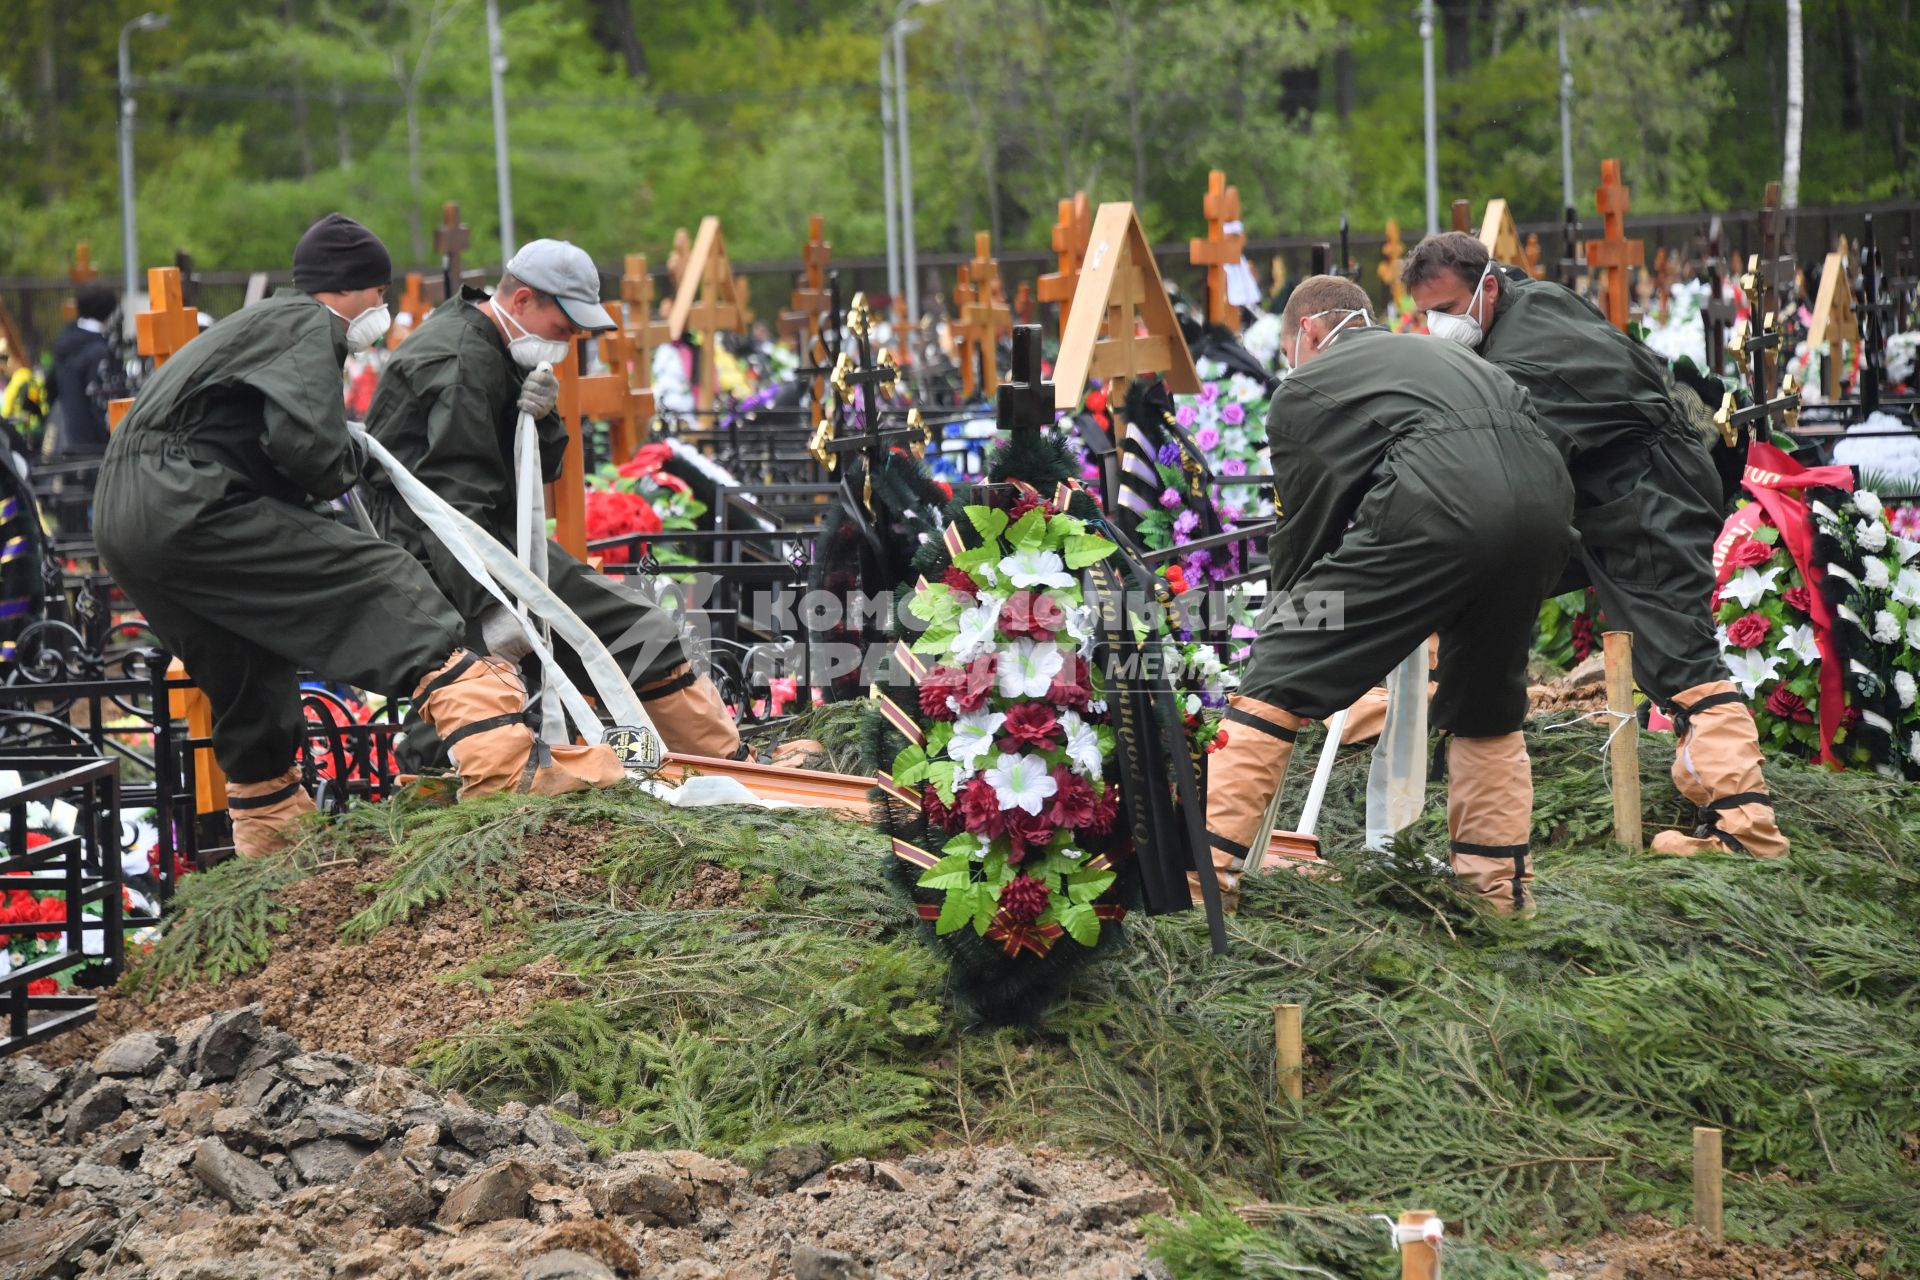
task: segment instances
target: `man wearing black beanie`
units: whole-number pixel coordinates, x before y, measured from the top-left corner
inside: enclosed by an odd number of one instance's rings
[[[269,852],[286,842],[288,826],[314,807],[302,784],[295,758],[305,730],[297,677],[303,669],[392,697],[413,697],[417,712],[456,748],[463,795],[531,785],[550,792],[587,784],[534,767],[536,742],[524,719],[525,695],[517,670],[464,649],[464,623],[416,560],[399,548],[333,520],[324,506],[359,480],[365,449],[347,429],[341,376],[348,351],[367,349],[385,333],[392,266],[386,248],[367,227],[336,213],[312,225],[293,253],[294,288],[230,315],[187,344],[146,383],[108,446],[96,493],[95,537],[107,569],[213,704],[213,752],[226,775],[237,850],[244,856]],[[620,766],[603,747],[594,781],[616,781]]]

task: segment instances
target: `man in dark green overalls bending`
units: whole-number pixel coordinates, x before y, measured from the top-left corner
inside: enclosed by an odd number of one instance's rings
[[[313,808],[294,761],[305,729],[296,674],[303,669],[391,696],[412,696],[422,717],[452,744],[464,796],[508,788],[570,791],[584,782],[545,768],[525,716],[525,689],[512,665],[467,652],[461,619],[414,559],[398,548],[336,522],[323,506],[359,480],[365,449],[346,429],[341,375],[348,350],[365,350],[385,332],[391,264],[383,243],[362,225],[335,213],[310,227],[293,254],[294,287],[228,317],[189,343],[146,384],[109,444],[96,490],[96,538],[105,565],[212,703],[214,753],[226,775],[237,850],[245,856],[269,852],[283,843],[287,826]],[[604,782],[621,776],[608,748],[586,771]]]
[[[1675,784],[1700,810],[1695,832],[1662,831],[1653,838],[1654,852],[1687,855],[1732,848],[1762,859],[1785,856],[1790,846],[1776,824],[1751,711],[1729,679],[1718,650],[1710,613],[1714,582],[1711,551],[1722,524],[1720,483],[1706,448],[1671,398],[1661,359],[1608,322],[1595,307],[1565,288],[1492,263],[1484,246],[1470,234],[1455,232],[1425,238],[1409,257],[1402,274],[1417,304],[1428,311],[1430,331],[1475,350],[1527,389],[1546,432],[1560,450],[1575,487],[1579,558],[1560,591],[1592,583],[1611,626],[1632,632],[1635,680],[1672,716],[1676,730]]]
[[[1371,326],[1367,295],[1345,278],[1317,275],[1299,283],[1283,314],[1282,341],[1292,369],[1273,397],[1268,423],[1279,509],[1270,555],[1276,603],[1263,616],[1250,661],[1224,719],[1229,741],[1208,762],[1207,830],[1217,877],[1231,895],[1302,725],[1345,708],[1437,632],[1440,644],[1432,721],[1450,734],[1449,817],[1453,868],[1461,887],[1501,914],[1529,906],[1532,782],[1521,728],[1528,708],[1525,671],[1539,599],[1564,569],[1573,496],[1564,468],[1535,420],[1526,394],[1502,373],[1448,344]]]
[[[547,366],[568,358],[571,336],[612,328],[612,319],[599,300],[599,276],[587,252],[569,243],[547,239],[532,242],[517,252],[492,296],[473,288],[441,305],[392,355],[369,407],[367,428],[421,481],[509,548],[514,547],[518,493],[514,455],[516,426],[522,410],[536,420],[544,480],[557,479],[568,436],[554,410],[559,385]],[[692,672],[673,615],[577,561],[556,543],[548,542],[548,584],[626,667],[629,679],[669,751],[732,758],[740,748],[737,727],[708,677]],[[369,486],[373,516],[382,534],[408,550],[426,567],[461,615],[470,642],[515,663],[529,652],[524,634],[505,609],[468,574],[380,477]],[[564,645],[558,659],[575,683],[586,683],[584,668]]]

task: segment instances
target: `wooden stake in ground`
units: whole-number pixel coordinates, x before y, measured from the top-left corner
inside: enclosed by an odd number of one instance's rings
[[[1409,1210],[1401,1214],[1398,1236],[1401,1259],[1401,1280],[1441,1280],[1441,1264],[1438,1248],[1424,1233],[1427,1224],[1437,1217],[1430,1210]]]
[[[1624,235],[1624,218],[1630,204],[1630,190],[1621,183],[1619,161],[1612,159],[1602,161],[1602,182],[1596,193],[1596,206],[1603,219],[1603,239],[1586,243],[1585,262],[1600,278],[1603,290],[1604,311],[1610,323],[1623,332],[1628,328],[1630,296],[1629,269],[1645,266],[1643,241],[1628,241]]]
[[[199,333],[197,309],[185,306],[182,300],[180,273],[176,267],[151,268],[148,273],[150,309],[136,316],[137,348],[139,353],[154,358],[156,368],[163,366],[168,359]],[[116,426],[133,404],[133,400],[129,398],[108,402],[108,421],[110,430]]]
[[[1643,848],[1637,721],[1633,697],[1632,636],[1630,632],[1609,631],[1602,634],[1610,733],[1611,782],[1616,840],[1636,852]]]
[[[1039,277],[1036,288],[1037,298],[1044,303],[1055,303],[1059,306],[1061,334],[1068,328],[1072,296],[1075,290],[1091,232],[1091,216],[1086,193],[1078,192],[1073,199],[1058,201],[1057,220],[1052,232],[1051,246],[1057,257],[1057,270]]]
[[[1214,170],[1209,173],[1208,188],[1203,207],[1207,228],[1207,237],[1190,240],[1190,264],[1206,267],[1206,305],[1208,321],[1237,333],[1241,328],[1240,307],[1231,305],[1227,296],[1226,267],[1243,259],[1245,238],[1243,230],[1227,231],[1227,226],[1240,227],[1241,203],[1237,188],[1226,185],[1224,171]]]
[[[1714,1241],[1724,1240],[1722,1131],[1716,1128],[1694,1127],[1693,1133],[1693,1222]]]
[[[719,333],[739,330],[746,322],[746,308],[728,258],[718,216],[708,216],[703,219],[678,275],[678,286],[668,320],[672,336],[677,341],[690,330],[700,337],[695,394],[696,409],[704,414],[714,408],[717,398],[717,347]]]
[[[1166,294],[1156,264],[1132,203],[1104,203],[1096,215],[1068,326],[1063,334],[1056,362],[1054,382],[1057,408],[1070,413],[1079,408],[1089,377],[1105,379],[1110,412],[1117,423],[1124,409],[1126,384],[1143,373],[1160,373],[1171,392],[1197,395],[1200,386],[1191,355]]]
[[[1282,1091],[1295,1102],[1302,1101],[1304,1093],[1302,1027],[1302,1007],[1297,1004],[1281,1004],[1272,1006],[1275,1034],[1277,1080]]]

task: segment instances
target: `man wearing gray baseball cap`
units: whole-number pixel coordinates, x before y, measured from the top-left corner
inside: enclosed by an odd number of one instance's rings
[[[513,452],[518,416],[524,410],[536,419],[543,479],[557,479],[570,441],[555,408],[559,384],[547,368],[569,358],[573,336],[615,327],[599,298],[600,276],[587,252],[562,240],[534,240],[513,256],[492,295],[471,286],[439,307],[392,353],[368,409],[366,427],[414,475],[507,547],[515,545],[518,496]],[[739,749],[738,729],[708,677],[692,672],[675,619],[639,593],[595,572],[550,541],[547,549],[549,585],[621,662],[669,751],[731,758]],[[417,556],[467,622],[470,641],[493,656],[518,663],[530,649],[517,623],[422,525],[381,474],[369,484],[369,505],[381,534]],[[587,679],[574,654],[563,646],[558,659],[577,684]],[[414,748],[428,736],[409,731],[406,742]]]

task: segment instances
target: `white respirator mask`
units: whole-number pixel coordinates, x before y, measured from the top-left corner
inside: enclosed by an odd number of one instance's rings
[[[1430,310],[1426,312],[1428,330],[1431,335],[1473,349],[1477,348],[1484,339],[1483,318],[1477,314],[1481,310],[1484,295],[1481,291],[1492,265],[1490,260],[1473,289],[1473,299],[1465,313],[1459,314]]]
[[[391,315],[388,305],[382,303],[360,313],[350,320],[331,307],[326,308],[347,324],[346,340],[350,350],[355,353],[363,353],[385,337],[390,327]]]
[[[494,305],[494,313],[519,333],[507,343],[510,356],[519,367],[525,370],[532,370],[542,363],[558,366],[571,351],[568,341],[543,338],[530,332],[496,301]]]
[[[1339,309],[1329,309],[1304,317],[1296,331],[1287,368],[1281,375],[1282,381],[1296,370],[1299,364],[1299,343],[1304,334],[1304,321],[1338,313]],[[1370,319],[1366,310],[1348,310],[1344,319],[1315,344],[1315,350],[1322,350],[1349,324],[1357,317],[1362,318],[1364,328]]]

